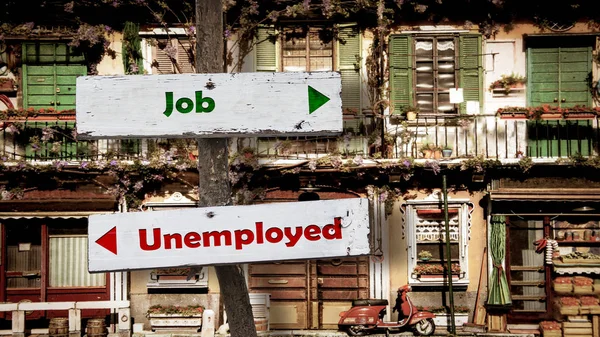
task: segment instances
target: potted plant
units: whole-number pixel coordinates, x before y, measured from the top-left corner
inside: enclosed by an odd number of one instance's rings
[[[400,106],[397,110],[392,113],[391,118],[393,120],[404,120],[402,119],[411,120],[415,120],[420,109],[416,106],[406,105],[402,105],[404,106]]]
[[[447,144],[442,147],[442,155],[444,158],[448,158],[451,157],[452,153],[452,146],[451,146]]]
[[[501,78],[491,83],[489,89],[492,92],[499,90],[505,94],[503,95],[508,95],[512,88],[516,88],[521,87],[526,83],[526,77],[513,73],[509,75],[502,75]]]
[[[432,253],[426,250],[423,250],[418,253],[419,260],[420,259],[422,261],[429,261],[432,257]]]
[[[424,158],[429,159],[435,158],[436,156],[436,152],[440,152],[440,156],[438,156],[438,158],[442,156],[441,155],[440,148],[435,145],[434,143],[426,142],[427,143],[423,143],[420,149],[421,153],[422,153]]]

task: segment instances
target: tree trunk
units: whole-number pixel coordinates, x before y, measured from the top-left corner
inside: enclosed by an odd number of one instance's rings
[[[231,191],[228,178],[228,143],[226,138],[198,138],[199,207],[228,205],[231,201]],[[223,72],[223,52],[224,44],[222,4],[221,0],[196,0],[196,36],[197,44],[195,61],[197,73],[218,73]],[[226,265],[224,266],[215,266],[230,329],[231,337],[257,337],[246,281],[239,265]]]

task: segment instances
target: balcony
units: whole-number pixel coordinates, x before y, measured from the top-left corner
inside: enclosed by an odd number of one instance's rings
[[[452,147],[451,161],[480,156],[487,159],[509,160],[527,156],[538,161],[547,161],[576,156],[587,157],[597,155],[600,136],[597,116],[579,119],[534,120],[521,118],[508,119],[493,115],[478,115],[444,118],[425,118],[414,121],[391,124],[386,120],[387,159],[393,159],[410,157],[415,159],[424,158],[420,150],[424,144],[431,144],[436,147]],[[105,139],[90,141],[76,141],[75,112],[54,116],[50,114],[22,119],[7,117],[0,124],[0,151],[4,160],[15,161],[42,162],[62,161],[125,160],[147,159],[163,154],[175,159],[196,159],[196,143],[194,139]],[[309,160],[336,153],[350,157],[359,155],[364,157],[381,158],[381,120],[373,116],[350,117],[344,121],[344,131],[343,135],[325,137],[319,136],[264,138],[247,138],[244,146],[249,146],[263,159]]]

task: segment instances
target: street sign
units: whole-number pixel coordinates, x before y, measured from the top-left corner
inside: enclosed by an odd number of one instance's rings
[[[112,138],[148,138],[152,137],[179,138],[250,136],[334,135],[342,132],[341,78],[338,72],[290,72],[272,73],[261,72],[257,73],[99,76],[78,76],[76,87],[77,92],[76,111],[78,138],[85,139]]]
[[[364,255],[369,254],[369,214],[368,199],[352,198],[346,199],[235,206],[225,206],[172,210],[93,215],[89,217],[88,237],[89,272],[97,272],[202,265],[213,265],[297,259],[314,259]]]

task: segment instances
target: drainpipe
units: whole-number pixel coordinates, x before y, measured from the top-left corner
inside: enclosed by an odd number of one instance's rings
[[[450,230],[449,226],[448,205],[448,196],[446,180],[446,176],[447,175],[443,174],[443,191],[444,213],[445,227],[446,255],[447,263],[448,285],[450,317],[450,324],[449,336],[455,336],[456,330],[455,324],[453,284],[452,273],[451,247],[450,242]]]

